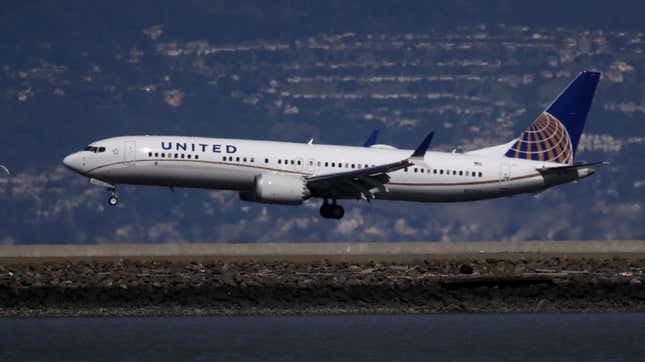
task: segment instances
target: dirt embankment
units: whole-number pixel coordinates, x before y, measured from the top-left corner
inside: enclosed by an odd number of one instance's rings
[[[0,264],[0,316],[69,315],[191,315],[272,314],[494,312],[645,311],[645,257],[611,256],[577,257],[491,257],[450,257],[392,263],[367,261],[359,262],[307,261],[231,261],[194,259],[158,260],[145,259],[91,260],[6,261]]]

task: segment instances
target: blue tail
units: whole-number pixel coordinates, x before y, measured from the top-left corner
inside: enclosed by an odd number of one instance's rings
[[[565,164],[572,164],[577,146],[584,127],[585,123],[600,76],[600,72],[583,71],[551,104],[531,125],[528,130],[524,131],[504,156],[508,157],[531,160],[553,162]]]

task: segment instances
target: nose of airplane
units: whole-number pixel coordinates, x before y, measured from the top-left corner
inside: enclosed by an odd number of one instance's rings
[[[74,171],[78,171],[78,161],[76,155],[77,154],[70,154],[63,159],[63,164],[70,169]]]

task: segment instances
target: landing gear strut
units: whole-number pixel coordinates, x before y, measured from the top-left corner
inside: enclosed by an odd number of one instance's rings
[[[326,197],[320,209],[320,214],[323,218],[334,219],[341,219],[344,215],[344,210],[342,206],[336,204],[335,198],[330,205]]]
[[[110,195],[108,199],[108,203],[110,206],[114,206],[118,204],[118,198],[116,195],[116,190],[114,189],[110,189],[111,193],[111,197]]]

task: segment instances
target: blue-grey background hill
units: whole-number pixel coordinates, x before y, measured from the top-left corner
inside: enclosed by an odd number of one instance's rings
[[[644,7],[640,2],[511,2],[507,1],[363,2],[158,1],[100,3],[35,1],[7,1],[0,10],[0,161],[12,170],[11,177],[0,177],[0,243],[47,243],[229,241],[351,241],[545,239],[642,239],[645,235],[642,210],[645,179],[643,168],[645,97],[645,40],[639,17]],[[120,207],[106,207],[106,192],[64,169],[59,161],[67,154],[97,139],[126,134],[174,134],[280,140],[359,145],[374,127],[381,128],[380,142],[410,149],[429,130],[437,131],[433,149],[465,151],[505,142],[518,135],[577,73],[587,68],[604,72],[578,152],[578,160],[608,160],[612,164],[587,180],[549,190],[539,195],[464,204],[365,203],[347,202],[346,218],[339,222],[319,219],[315,200],[300,208],[243,203],[233,192],[122,187]]]

